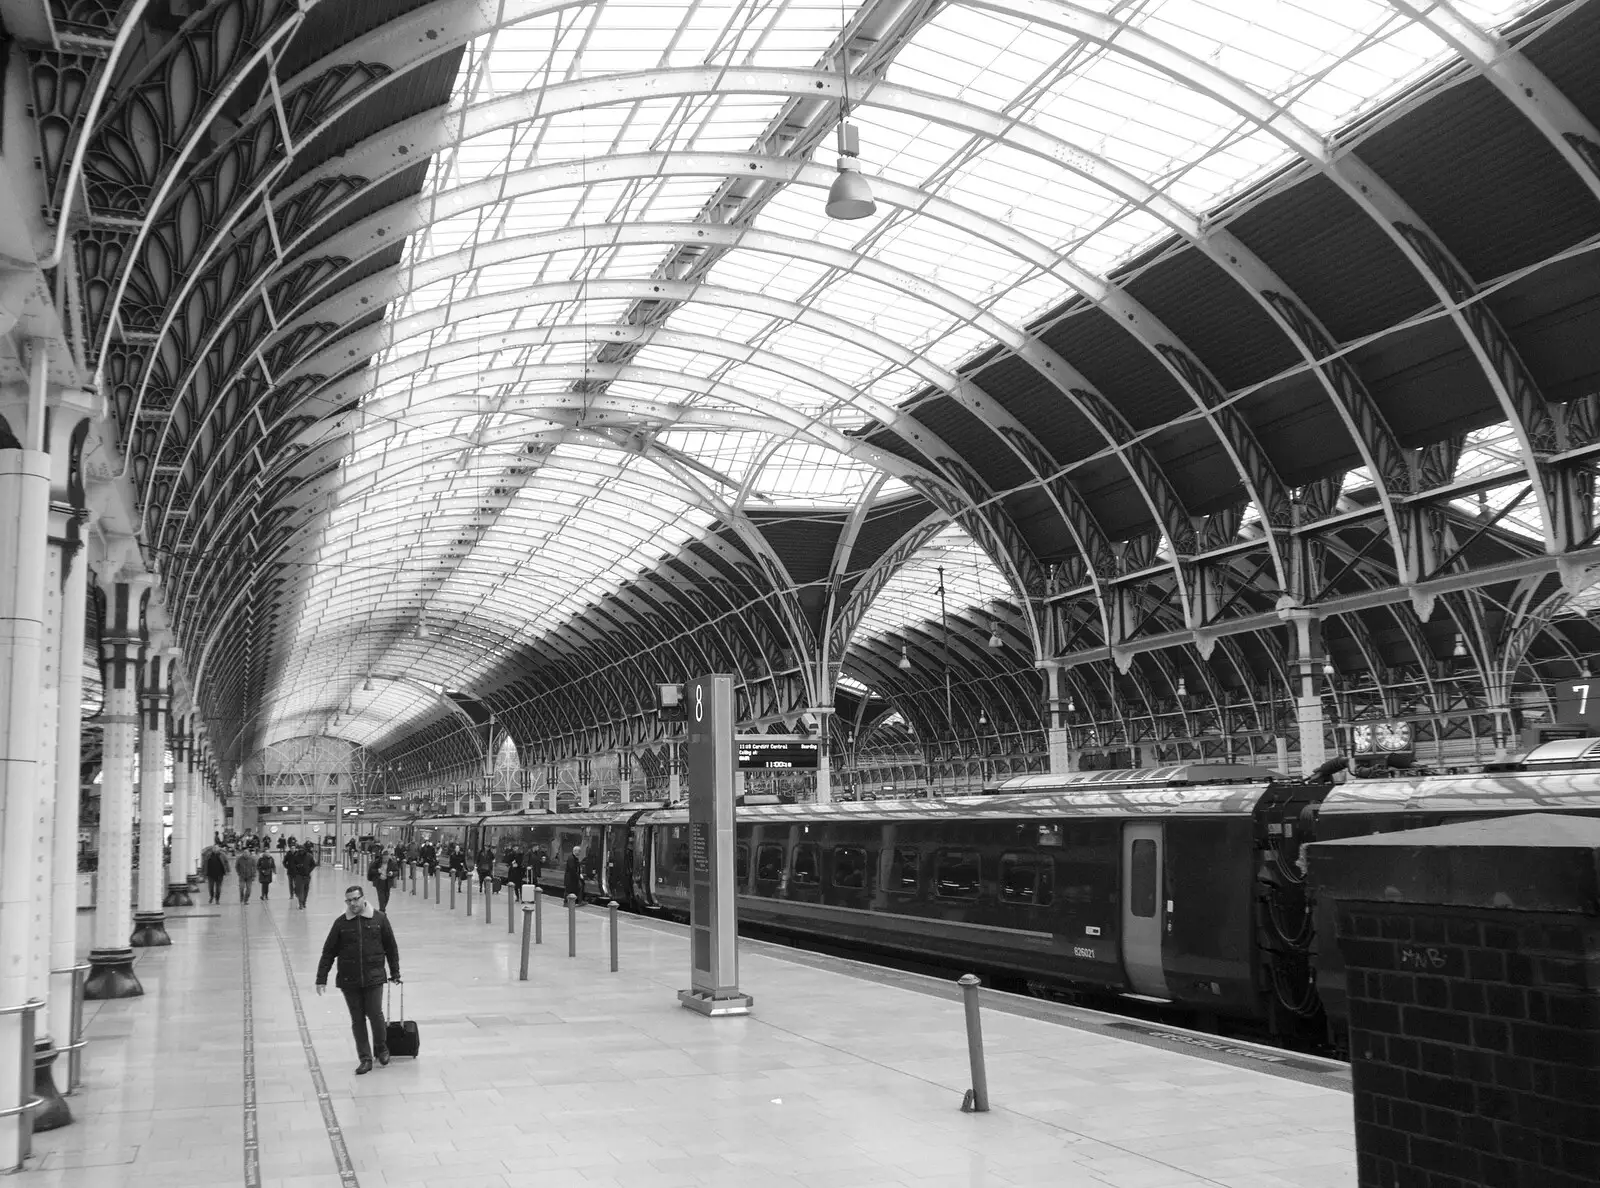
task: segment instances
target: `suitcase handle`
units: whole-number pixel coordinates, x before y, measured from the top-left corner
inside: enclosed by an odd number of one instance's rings
[[[385,1012],[386,1018],[391,1019],[395,1018],[391,1010],[393,998],[393,989],[394,983],[392,979],[386,983],[386,993]],[[401,1017],[404,1017],[404,983],[401,982]]]

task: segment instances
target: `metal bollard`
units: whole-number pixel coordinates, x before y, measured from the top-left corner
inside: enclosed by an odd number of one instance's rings
[[[456,879],[452,875],[451,890],[451,898],[450,909],[455,911],[456,899],[456,892],[457,888]]]
[[[568,916],[569,950],[569,957],[576,957],[576,895],[568,894],[565,901],[567,906]]]
[[[441,876],[437,869],[434,874],[435,894],[435,899],[436,905],[442,903]]]
[[[534,895],[534,908],[535,914],[534,919],[535,931],[534,944],[542,944],[542,891],[536,885]]]
[[[494,891],[492,882],[491,880],[488,891],[485,892],[483,901],[484,905],[484,922],[486,926],[491,924],[493,895]]]
[[[45,1007],[43,1000],[31,999],[21,1005],[0,1009],[0,1015],[21,1015],[19,1044],[21,1056],[20,1064],[19,1105],[3,1112],[0,1116],[16,1116],[19,1124],[18,1153],[19,1159],[24,1161],[32,1155],[33,1114],[43,1103],[43,1099],[34,1093],[35,1077],[34,1053],[35,1049],[36,1025],[35,1013]]]
[[[530,939],[529,916],[534,910],[534,904],[523,904],[522,909],[524,914],[521,947],[521,960],[519,976],[519,980],[526,981],[528,977],[530,949],[529,945]]]
[[[469,919],[472,915],[472,903],[473,877],[469,874],[466,883],[466,892],[465,901],[466,915]]]
[[[972,1087],[965,1094],[961,1108],[963,1112],[988,1112],[989,1104],[979,1005],[980,978],[969,973],[958,979],[963,995]]]
[[[610,935],[610,972],[618,972],[618,914],[619,906],[617,902],[613,900],[608,903]]]
[[[507,928],[508,934],[515,934],[515,919],[516,913],[513,906],[513,901],[508,893],[507,914]],[[520,907],[520,898],[515,902]]]
[[[57,1044],[58,1049],[68,1052],[67,1073],[67,1084],[62,1094],[70,1095],[81,1085],[82,1055],[87,1043],[83,1027],[84,992],[87,974],[91,967],[87,962],[59,970],[51,969],[50,974],[71,973],[71,984],[70,1041],[65,1044]]]

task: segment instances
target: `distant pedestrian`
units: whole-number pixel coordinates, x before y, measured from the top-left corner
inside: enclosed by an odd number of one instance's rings
[[[353,885],[346,888],[344,913],[335,920],[325,941],[317,969],[315,985],[318,995],[325,993],[328,973],[337,961],[336,987],[342,991],[349,1011],[359,1062],[355,1073],[362,1076],[372,1070],[374,1053],[380,1066],[390,1064],[382,1002],[384,981],[401,982],[397,945],[388,918],[366,901],[360,885]],[[386,962],[390,976],[383,976]]]
[[[536,888],[540,885],[544,860],[544,852],[539,846],[533,846],[530,851],[527,861],[525,876],[525,881]]]
[[[492,880],[494,861],[494,853],[491,847],[485,846],[478,851],[476,862],[480,891],[493,892]]]
[[[239,879],[240,889],[240,903],[249,903],[252,888],[257,872],[257,861],[251,851],[245,850],[240,853],[235,863],[235,869]]]
[[[309,875],[309,856],[303,848],[291,847],[285,854],[282,865],[288,882],[291,898],[304,910],[305,888]]]
[[[209,848],[205,857],[203,867],[208,886],[209,898],[208,902],[213,904],[220,903],[222,884],[227,874],[228,866],[219,843]]]
[[[400,873],[398,860],[391,856],[387,856],[380,847],[374,855],[367,872],[368,879],[374,886],[378,900],[378,911],[386,912],[393,886]]]
[[[521,902],[521,888],[523,884],[525,875],[525,865],[520,851],[513,850],[508,857],[506,883],[512,896],[517,902]]]
[[[461,847],[453,845],[450,857],[450,871],[454,882],[459,883],[464,881],[469,877],[467,860],[465,852]]]
[[[270,887],[274,879],[277,867],[276,861],[269,850],[263,852],[257,863],[257,875],[261,890],[261,899],[266,902],[269,898]]]
[[[580,861],[581,851],[575,847],[568,855],[564,871],[564,890],[566,894],[574,896],[581,903],[583,899],[583,884]]]

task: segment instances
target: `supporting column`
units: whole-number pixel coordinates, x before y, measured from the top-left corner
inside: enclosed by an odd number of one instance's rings
[[[1302,775],[1309,775],[1324,763],[1327,757],[1324,710],[1321,687],[1324,678],[1322,670],[1323,654],[1319,620],[1309,611],[1297,607],[1280,611],[1280,615],[1289,622],[1295,659],[1292,678],[1296,683],[1296,709]]]
[[[205,848],[212,844],[212,834],[208,824],[206,791],[198,761],[200,717],[196,712],[187,715],[185,758],[190,845],[184,873],[186,882],[192,895],[198,888],[201,876],[200,857]]]
[[[99,837],[99,888],[85,997],[94,1000],[142,996],[144,990],[133,970],[133,951],[128,942],[131,926],[131,852],[133,793],[132,768],[138,728],[136,678],[142,644],[139,631],[141,604],[153,578],[124,563],[137,557],[136,544],[127,537],[109,543],[114,554],[96,568],[95,576],[105,604],[100,641],[104,682],[101,813]]]
[[[63,518],[61,534],[68,543],[61,549],[65,573],[61,589],[59,623],[60,659],[54,740],[56,755],[53,819],[48,1013],[43,1025],[59,1047],[73,1042],[73,967],[78,964],[77,927],[77,881],[80,793],[82,686],[88,563],[79,534],[84,513],[80,510]],[[57,1115],[63,1125],[72,1119],[64,1100]],[[35,1116],[36,1129],[45,1120]]]
[[[830,729],[833,716],[831,712],[822,712],[817,714],[818,765],[816,771],[816,788],[815,803],[820,804],[832,803],[832,792],[830,744]]]
[[[1047,739],[1050,774],[1060,774],[1081,770],[1081,755],[1074,749],[1068,714],[1073,703],[1070,695],[1064,697],[1061,690],[1064,682],[1062,664],[1053,661],[1044,663],[1047,680]]]
[[[186,728],[187,716],[180,713],[169,717],[173,771],[173,787],[171,861],[167,877],[167,889],[162,907],[193,907],[187,875],[193,865],[190,855],[191,843],[189,800],[191,793],[188,777],[186,757],[190,746]]]
[[[157,637],[152,643],[146,663],[141,667],[144,677],[141,692],[141,754],[139,787],[140,825],[138,904],[129,944],[135,947],[158,947],[172,944],[164,925],[163,899],[166,885],[164,855],[164,799],[166,747],[166,713],[170,698],[171,671],[177,652],[165,646],[165,638]]]
[[[0,410],[0,1007],[9,1011],[0,1015],[0,1171],[17,1168],[28,1153],[31,1127],[22,1115],[24,1016],[16,1011],[29,997],[33,978],[34,890],[39,876],[36,831],[43,800],[40,774],[44,599],[50,490],[49,457],[45,450],[47,355],[44,344],[30,341],[29,380],[25,393],[6,392]]]
[[[83,586],[80,582],[76,652],[66,650],[63,627],[66,574],[77,548],[78,511],[70,505],[53,501],[48,518],[49,528],[43,584],[42,655],[39,706],[39,788],[49,794],[38,797],[31,850],[32,905],[27,998],[45,1001],[50,1010],[35,1017],[34,1092],[43,1102],[31,1119],[35,1131],[51,1130],[71,1123],[71,1112],[55,1084],[52,1070],[58,1054],[56,1040],[71,1042],[71,972],[52,978],[54,930],[51,923],[57,906],[56,861],[68,862],[75,881],[75,846],[63,856],[56,851],[57,830],[62,827],[53,802],[57,788],[63,675],[68,668],[81,671]],[[57,473],[65,468],[55,454],[64,452],[68,443],[56,427],[52,429],[52,464]],[[76,805],[78,704],[73,700],[73,804]],[[65,908],[75,925],[76,907],[70,900]],[[53,1021],[59,1022],[64,1013],[66,1026],[51,1033]],[[76,842],[77,822],[74,814],[70,834]],[[69,970],[76,958],[70,957],[62,968]],[[62,418],[70,429],[72,418]],[[80,675],[74,688],[82,688]]]

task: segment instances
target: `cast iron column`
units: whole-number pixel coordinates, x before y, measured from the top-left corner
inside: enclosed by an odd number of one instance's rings
[[[9,1012],[0,1015],[0,1111],[13,1111],[22,1104],[24,1015],[14,1011],[28,1000],[33,972],[34,892],[47,856],[36,853],[38,820],[45,800],[40,782],[43,634],[50,472],[45,444],[47,356],[43,343],[30,342],[29,383],[20,401],[9,391],[0,414],[0,1006]],[[0,1170],[16,1168],[26,1155],[31,1131],[18,1112],[0,1113]]]
[[[141,604],[152,582],[152,576],[124,566],[124,553],[138,554],[131,539],[112,542],[116,554],[98,567],[95,574],[104,602],[100,641],[104,689],[101,808],[99,836],[99,881],[85,998],[93,1000],[142,996],[144,990],[133,971],[133,952],[130,945],[133,790],[132,770],[138,727],[136,684],[142,646],[140,632]]]
[[[164,646],[164,639],[154,639],[143,668],[144,678],[141,694],[141,754],[139,787],[140,823],[138,906],[129,943],[136,947],[156,947],[172,944],[164,926],[163,898],[166,883],[164,867],[164,801],[166,745],[166,713],[170,698],[171,670],[177,651]]]

